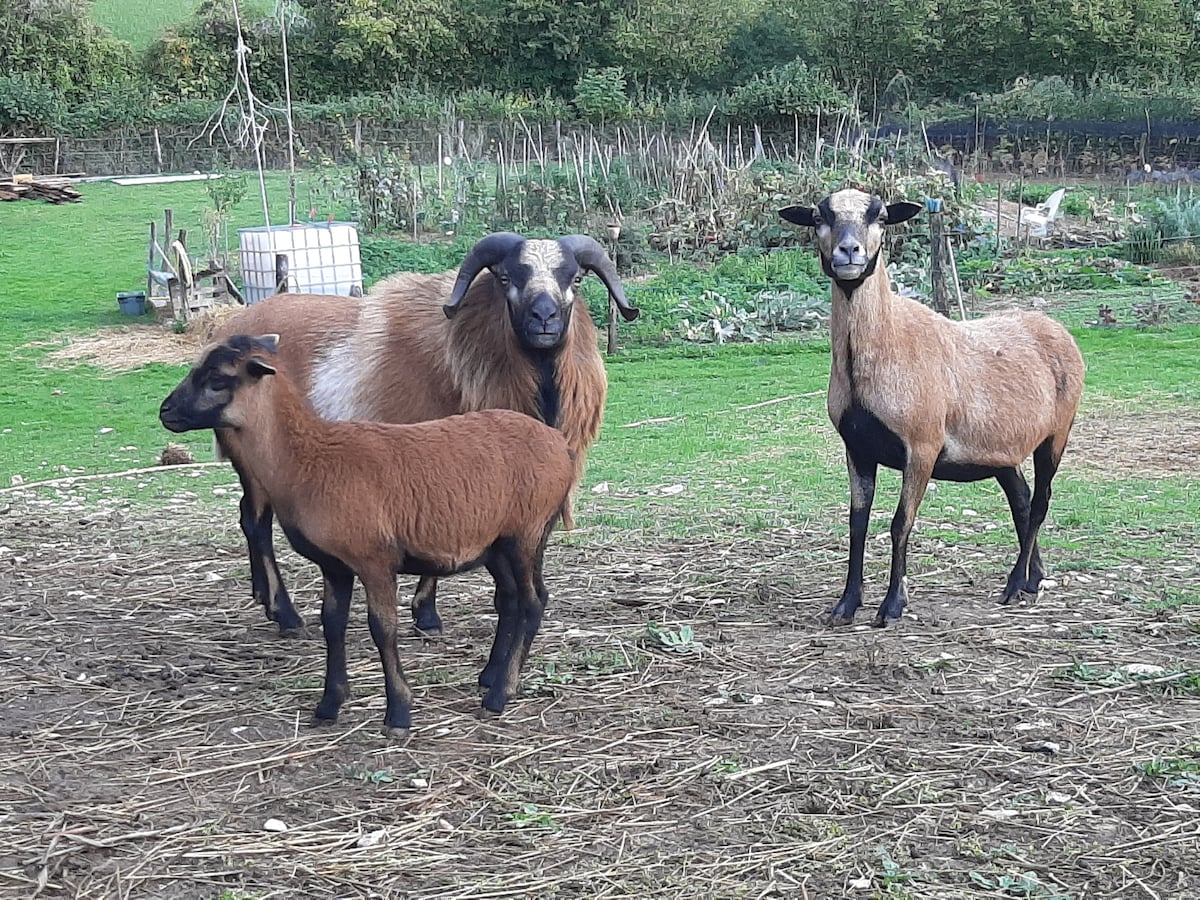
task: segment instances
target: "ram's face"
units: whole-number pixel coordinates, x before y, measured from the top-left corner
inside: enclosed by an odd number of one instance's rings
[[[492,270],[507,299],[510,318],[515,334],[524,347],[534,350],[549,350],[558,346],[565,340],[572,310],[579,295],[579,286],[585,274],[574,257],[556,240],[525,240]]]
[[[818,247],[825,267],[831,276],[841,281],[851,281],[862,277],[871,261],[878,253],[882,245],[887,209],[880,198],[855,190],[844,190],[835,193],[818,204],[815,222]]]

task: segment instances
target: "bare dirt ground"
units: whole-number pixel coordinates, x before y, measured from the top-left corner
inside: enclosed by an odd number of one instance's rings
[[[310,728],[324,661],[321,639],[282,641],[251,604],[233,512],[183,498],[153,515],[122,503],[83,504],[65,488],[59,495],[7,492],[0,502],[0,895],[7,897],[872,897],[1186,898],[1200,896],[1200,775],[1200,667],[1200,606],[1154,609],[1129,598],[1154,596],[1165,580],[1196,591],[1195,531],[1114,534],[1161,550],[1163,562],[1142,567],[1092,563],[1030,603],[1005,610],[995,604],[1011,550],[941,546],[918,534],[914,542],[937,566],[913,565],[911,615],[883,632],[866,627],[879,599],[887,539],[868,545],[871,599],[861,626],[832,630],[822,623],[845,575],[841,539],[805,529],[672,541],[645,535],[558,535],[548,558],[551,610],[526,671],[523,692],[500,720],[480,721],[474,684],[492,638],[487,583],[474,575],[443,583],[444,640],[404,639],[400,652],[417,696],[412,739],[400,747],[381,738],[382,678],[359,599],[350,632],[352,699],[335,727]],[[316,620],[317,570],[288,553],[282,558],[303,611]]]

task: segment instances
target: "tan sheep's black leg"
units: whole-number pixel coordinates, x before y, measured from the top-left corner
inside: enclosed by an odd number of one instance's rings
[[[918,454],[910,448],[908,464],[904,468],[900,500],[891,525],[892,553],[890,578],[888,591],[873,623],[874,627],[885,627],[889,621],[900,619],[907,604],[906,574],[907,568],[907,547],[913,525],[933,470],[936,453],[928,456]]]
[[[1022,472],[1018,467],[1001,470],[997,478],[1008,500],[1018,538],[1019,548],[1017,561],[1009,576],[1000,603],[1006,603],[1023,593],[1037,595],[1044,571],[1035,539],[1031,541],[1029,532],[1030,516],[1030,490]]]
[[[365,569],[359,573],[367,596],[369,629],[380,656],[385,679],[386,707],[383,734],[395,740],[406,740],[411,726],[412,693],[404,677],[397,646],[396,576],[389,568],[377,571]]]
[[[1033,455],[1034,469],[1034,488],[1030,505],[1026,541],[1018,558],[1014,572],[1028,571],[1028,585],[1035,585],[1031,592],[1036,595],[1037,586],[1044,574],[1036,542],[1047,513],[1052,492],[1051,484],[1061,460],[1062,450],[1054,447],[1053,439],[1048,439],[1035,450]],[[1011,598],[1007,590],[1002,602],[1006,602]],[[1013,579],[1010,575],[1010,588]]]
[[[322,621],[327,657],[324,692],[315,712],[315,718],[318,723],[332,723],[336,721],[343,702],[349,695],[345,640],[354,580],[353,571],[334,559],[321,566],[324,579],[324,592],[322,610]]]
[[[429,636],[441,634],[442,624],[436,606],[437,578],[433,576],[420,576],[411,604],[414,631],[420,636]]]
[[[863,586],[863,573],[866,535],[875,491],[877,464],[873,462],[856,462],[848,451],[846,456],[850,480],[850,546],[847,578],[844,591],[841,598],[830,614],[830,625],[849,624],[862,602]]]

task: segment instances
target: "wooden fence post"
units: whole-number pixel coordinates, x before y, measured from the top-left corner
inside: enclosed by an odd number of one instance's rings
[[[926,201],[929,217],[931,248],[931,266],[932,300],[933,308],[939,313],[948,317],[950,313],[946,277],[947,263],[946,259],[947,245],[945,236],[941,200],[930,199]]]

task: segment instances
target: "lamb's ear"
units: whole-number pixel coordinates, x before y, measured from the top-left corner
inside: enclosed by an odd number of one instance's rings
[[[260,356],[252,356],[247,361],[247,372],[252,378],[259,379],[268,375],[272,375],[276,374],[276,368],[270,364],[267,360]]]
[[[278,352],[278,348],[280,337],[278,334],[263,334],[255,337],[255,342],[263,349],[273,354]]]
[[[778,210],[780,217],[787,221],[797,225],[811,227],[816,227],[816,209],[812,207],[800,206],[791,206]]]
[[[901,223],[910,219],[917,215],[923,208],[921,204],[905,201],[900,201],[886,206],[887,212],[886,225],[895,225]]]

